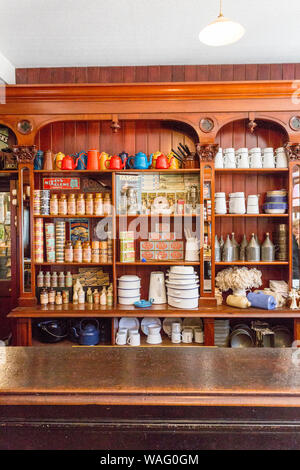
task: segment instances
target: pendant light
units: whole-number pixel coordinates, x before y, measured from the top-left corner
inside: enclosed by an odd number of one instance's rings
[[[213,22],[207,25],[199,34],[199,40],[205,44],[211,46],[219,46],[228,45],[237,42],[244,35],[245,31],[244,27],[238,23],[231,20],[223,16],[222,9],[222,0],[220,0],[220,12],[218,18]]]

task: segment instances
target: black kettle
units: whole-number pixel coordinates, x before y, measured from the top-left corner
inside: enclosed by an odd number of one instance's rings
[[[47,343],[55,343],[63,340],[67,337],[68,333],[67,328],[67,324],[65,320],[46,320],[38,323],[36,326],[35,330],[37,338],[39,341]]]

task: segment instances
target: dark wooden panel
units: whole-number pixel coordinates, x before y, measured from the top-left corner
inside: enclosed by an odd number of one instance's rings
[[[64,83],[75,83],[75,68],[73,67],[68,67],[64,68]]]
[[[258,64],[257,69],[257,79],[260,80],[269,80],[270,78],[270,64]]]
[[[289,64],[283,64],[282,66],[282,70],[283,76],[281,77],[285,80],[293,80],[295,77],[295,64],[291,63],[287,63]]]
[[[181,82],[185,80],[184,66],[178,65],[176,65],[172,67],[172,81],[176,81]]]
[[[62,67],[58,67],[56,68],[52,68],[52,83],[58,83],[56,84],[64,83],[65,81],[64,68]]]
[[[124,66],[126,67],[123,67],[123,79],[124,83],[130,83],[135,82],[135,67],[128,66]]]
[[[149,82],[156,82],[160,81],[160,66],[149,66],[148,69],[148,78]]]
[[[28,69],[24,68],[17,68],[16,71],[16,84],[26,84],[28,83],[27,78],[28,80]]]
[[[87,83],[87,71],[86,67],[76,67],[75,70],[75,83]]]
[[[197,67],[194,65],[187,65],[189,66],[185,66],[185,81],[197,81]]]
[[[170,66],[160,66],[160,81],[163,82],[168,82],[172,81],[172,67]]]
[[[233,66],[234,65],[227,64],[225,65],[221,65],[221,80],[224,81],[231,81],[234,79]]]
[[[245,80],[258,80],[257,69],[257,65],[255,64],[246,64],[245,72],[246,72]]]
[[[148,82],[148,67],[146,66],[139,66],[141,67],[136,67],[135,72],[135,82]]]

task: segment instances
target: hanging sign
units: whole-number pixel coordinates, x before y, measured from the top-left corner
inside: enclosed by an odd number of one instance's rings
[[[80,178],[67,178],[50,177],[48,178],[43,178],[43,189],[56,190],[76,190],[80,189]]]

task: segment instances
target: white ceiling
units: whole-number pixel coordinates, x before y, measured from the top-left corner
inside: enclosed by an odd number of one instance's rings
[[[0,32],[0,52],[16,67],[23,67],[115,65],[156,65],[250,63],[300,62],[299,32],[300,16],[300,0],[223,0],[223,9],[224,15],[241,23],[246,29],[246,34],[237,44],[215,48],[203,45],[198,39],[199,30],[218,16],[219,0],[0,0],[1,25]]]

